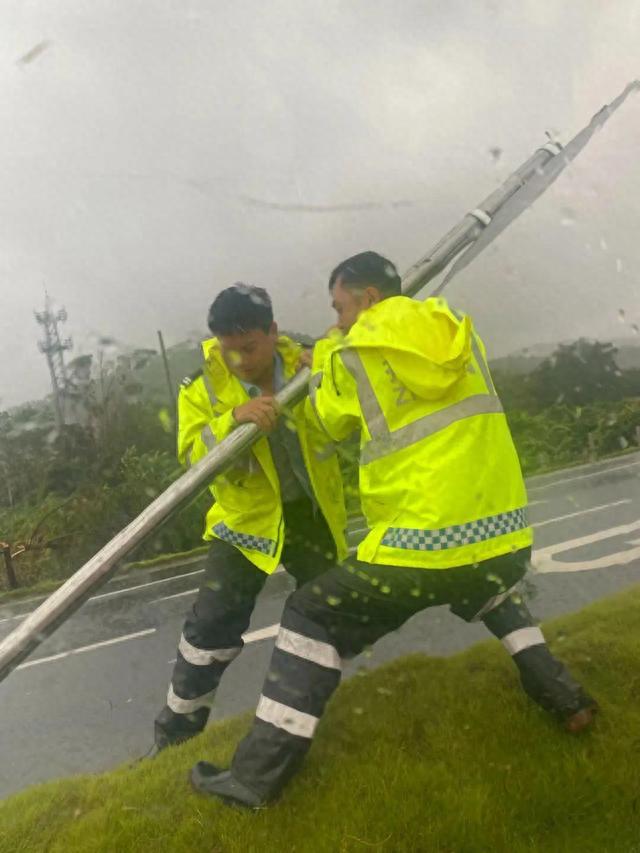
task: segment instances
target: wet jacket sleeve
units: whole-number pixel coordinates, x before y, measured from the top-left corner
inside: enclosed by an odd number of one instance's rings
[[[203,458],[209,451],[230,434],[237,425],[231,409],[217,411],[211,404],[205,390],[198,389],[201,382],[196,381],[187,387],[181,388],[178,398],[178,420],[177,453],[180,463],[188,467]]]
[[[323,358],[321,370],[314,354],[314,360],[308,402],[309,411],[315,416],[324,430],[332,440],[337,442],[345,439],[361,426],[361,416],[355,380],[343,364],[338,352],[330,352]]]

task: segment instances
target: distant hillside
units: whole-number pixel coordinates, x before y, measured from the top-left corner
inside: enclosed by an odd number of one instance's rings
[[[560,344],[537,344],[533,346],[490,361],[492,370],[518,375],[524,375],[532,372],[547,358],[555,351]],[[618,350],[616,360],[621,370],[640,368],[640,340],[626,338],[611,341]]]
[[[167,354],[173,387],[176,394],[180,383],[184,377],[193,374],[202,364],[202,351],[199,344],[197,345],[192,342],[183,342],[168,349]],[[150,359],[147,363],[137,374],[137,378],[143,388],[143,394],[146,399],[166,403],[168,394],[164,367],[161,355],[157,354]]]

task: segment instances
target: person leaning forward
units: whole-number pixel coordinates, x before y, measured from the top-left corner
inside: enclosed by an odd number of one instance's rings
[[[518,669],[524,691],[544,709],[557,715],[568,731],[580,731],[591,724],[597,705],[551,653],[525,604],[513,589],[528,569],[533,534],[527,520],[527,497],[517,454],[487,363],[484,347],[469,317],[453,311],[442,298],[418,302],[402,296],[395,265],[374,252],[365,252],[338,265],[329,281],[342,338],[315,354],[323,369],[313,371],[308,402],[328,436],[341,443],[355,430],[361,430],[359,479],[361,503],[369,530],[352,561],[328,570],[293,593],[287,601],[269,669],[252,728],[236,751],[229,771],[201,761],[190,771],[191,784],[199,791],[239,805],[257,807],[274,798],[302,763],[327,702],[340,681],[342,660],[355,655],[426,607],[445,605],[466,622],[481,621],[502,642]]]
[[[182,632],[165,707],[155,720],[155,745],[158,750],[193,737],[205,727],[223,671],[240,652],[257,595],[280,561],[300,584],[327,570],[346,555],[344,532],[346,521],[340,471],[334,445],[306,418],[304,401],[282,416],[273,397],[298,370],[302,348],[287,337],[279,336],[268,294],[260,288],[237,284],[221,292],[210,307],[208,322],[214,337],[203,342],[204,366],[181,386],[178,401],[178,457],[183,464],[194,464],[242,423],[254,423],[266,434],[210,484],[214,502],[207,514],[204,537],[210,543],[205,578]]]

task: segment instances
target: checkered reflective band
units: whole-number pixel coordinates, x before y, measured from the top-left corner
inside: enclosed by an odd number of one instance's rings
[[[518,509],[454,526],[432,530],[410,528],[390,527],[382,540],[382,544],[388,547],[422,551],[432,551],[449,549],[482,542],[526,528],[528,524],[526,508]]]
[[[213,533],[219,538],[235,546],[250,550],[255,550],[271,556],[275,554],[277,545],[276,541],[266,538],[260,537],[231,530],[224,522],[220,522],[213,527]]]

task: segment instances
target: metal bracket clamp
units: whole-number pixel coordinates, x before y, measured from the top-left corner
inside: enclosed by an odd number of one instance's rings
[[[468,215],[472,216],[481,223],[485,227],[489,225],[492,221],[492,217],[485,211],[478,208],[470,211]]]
[[[560,143],[550,141],[543,146],[538,150],[542,151],[546,151],[555,156],[562,151],[563,147]]]

